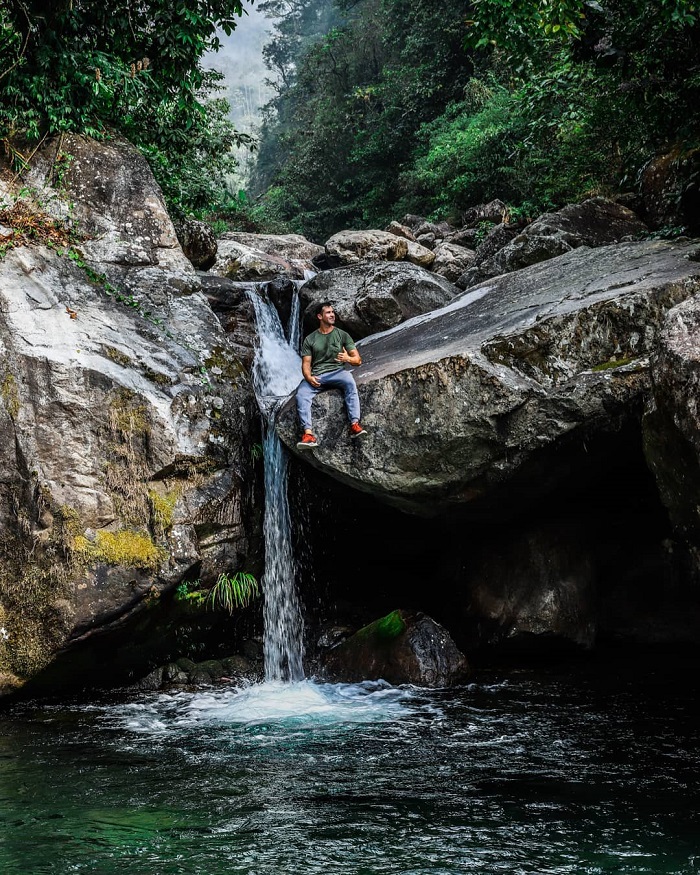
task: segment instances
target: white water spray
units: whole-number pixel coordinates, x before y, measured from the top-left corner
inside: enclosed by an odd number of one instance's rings
[[[290,339],[286,339],[279,317],[273,305],[260,294],[253,292],[250,297],[254,306],[259,339],[253,369],[254,388],[264,420],[263,434],[265,501],[264,531],[265,549],[265,570],[263,578],[264,604],[264,648],[265,676],[268,681],[297,681],[303,679],[303,623],[295,583],[295,565],[291,542],[291,525],[287,495],[287,455],[275,431],[275,419],[281,401],[292,392],[301,379],[301,359],[296,351],[299,341],[298,298],[295,294],[290,324]]]

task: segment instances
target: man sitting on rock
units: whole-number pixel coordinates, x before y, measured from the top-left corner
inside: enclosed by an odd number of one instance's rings
[[[296,395],[297,410],[304,434],[296,447],[303,448],[313,448],[319,444],[312,431],[311,416],[312,401],[318,392],[327,389],[339,389],[343,391],[348,417],[350,421],[349,434],[352,440],[367,433],[360,424],[360,403],[357,389],[353,376],[343,368],[344,363],[359,367],[361,358],[351,337],[344,331],[335,326],[335,313],[330,302],[323,302],[316,307],[315,314],[319,321],[319,327],[305,338],[302,347],[302,372],[304,379],[299,385]]]

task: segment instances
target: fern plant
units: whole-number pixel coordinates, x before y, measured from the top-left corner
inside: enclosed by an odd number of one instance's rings
[[[207,598],[207,604],[214,609],[218,607],[231,613],[237,608],[243,608],[249,605],[253,599],[260,595],[258,583],[254,576],[246,572],[239,572],[232,575],[221,573],[216,582],[209,592]]]

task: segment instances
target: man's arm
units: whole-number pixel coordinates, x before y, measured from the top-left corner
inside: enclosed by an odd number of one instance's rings
[[[321,385],[319,380],[311,373],[312,361],[312,355],[302,356],[302,373],[305,380],[314,387],[317,388]]]
[[[359,352],[356,348],[349,352],[348,353],[344,346],[343,348],[336,358],[337,361],[355,366],[361,365],[362,361]]]

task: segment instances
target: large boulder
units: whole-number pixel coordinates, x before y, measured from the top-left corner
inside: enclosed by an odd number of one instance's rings
[[[338,267],[357,263],[363,260],[402,261],[408,254],[408,240],[392,233],[378,230],[357,231],[353,230],[345,230],[334,235],[325,243],[325,251],[332,266]]]
[[[333,235],[326,243],[325,249],[329,264],[333,267],[338,267],[358,263],[362,261],[400,261],[405,260],[425,268],[431,265],[435,257],[431,250],[405,235],[396,234],[395,229],[391,231],[371,230],[364,231],[346,230]]]
[[[241,232],[226,232],[218,239],[218,252],[216,261],[211,268],[212,273],[240,282],[259,282],[272,280],[278,277],[297,279],[304,279],[306,274],[315,270],[311,260],[324,252],[323,247],[313,244],[300,235],[260,235]]]
[[[182,252],[173,224],[167,212],[161,192],[143,155],[127,141],[117,136],[100,142],[74,134],[66,134],[51,142],[35,155],[26,177],[26,184],[37,192],[36,201],[39,209],[65,222],[83,239],[78,247],[84,263],[124,293],[157,306],[165,304],[171,295],[197,290],[199,286],[193,266]],[[57,164],[63,168],[57,180]]]
[[[669,312],[652,365],[653,393],[649,400],[644,418],[645,452],[650,466],[655,475],[661,496],[676,530],[691,549],[695,571],[700,580],[700,506],[698,500],[700,493],[700,300],[696,297],[683,302]],[[700,247],[695,254],[700,260]]]
[[[447,242],[437,245],[434,251],[435,259],[431,267],[433,272],[443,277],[452,283],[456,282],[473,263],[475,259],[475,252],[461,245]]]
[[[643,205],[644,215],[649,225],[654,229],[684,227],[694,233],[700,232],[700,148],[686,149],[676,145],[672,150],[655,156],[645,165],[640,176],[640,189]]]
[[[575,205],[570,205],[555,213],[542,215],[515,237],[494,251],[486,253],[477,250],[475,265],[467,270],[457,281],[460,288],[466,289],[486,279],[519,269],[557,256],[581,246],[595,247],[623,240],[636,238],[648,230],[646,226],[632,211],[618,203],[602,198],[594,198]]]
[[[159,192],[152,185],[144,160],[122,144],[73,143],[69,193],[52,190],[53,214],[81,215],[96,237],[73,247],[58,225],[49,232],[37,203],[26,204],[51,247],[16,238],[0,263],[0,431],[6,450],[0,463],[0,627],[0,685],[5,691],[21,686],[76,643],[116,628],[153,604],[188,573],[213,581],[222,568],[237,569],[247,557],[252,533],[245,510],[253,483],[249,428],[256,418],[256,405],[248,377],[200,289],[199,280],[179,248]],[[114,190],[131,197],[131,221],[124,201],[114,203]],[[145,255],[131,264],[125,258],[134,246]],[[64,197],[85,196],[70,208]],[[117,151],[126,163],[111,167]],[[136,191],[145,185],[140,211]],[[139,299],[127,293],[138,286]],[[103,148],[106,164],[97,160]]]
[[[194,267],[200,270],[207,270],[214,265],[218,249],[217,241],[212,227],[205,222],[188,217],[176,226],[177,236],[184,253]]]
[[[473,228],[481,223],[486,222],[496,225],[504,222],[508,213],[508,209],[505,203],[499,199],[495,199],[487,203],[474,206],[466,210],[462,216],[462,222],[464,227],[469,228]]]
[[[360,630],[327,653],[323,665],[324,674],[334,681],[351,683],[366,680],[384,680],[393,684],[410,684],[429,687],[447,687],[463,681],[468,673],[467,661],[445,629],[425,614],[403,610],[397,610]]]
[[[321,272],[302,287],[300,294],[305,334],[318,327],[313,312],[318,304],[326,300],[332,301],[339,323],[356,340],[394,327],[407,319],[445,305],[459,292],[446,280],[410,263],[391,264],[380,262],[365,262],[342,268]]]
[[[652,241],[613,245],[597,249],[579,248],[557,258],[498,278],[454,299],[448,306],[413,319],[360,344],[364,365],[355,372],[368,434],[352,452],[345,433],[341,399],[334,393],[322,393],[313,404],[319,447],[305,457],[308,462],[349,485],[416,513],[432,513],[491,495],[497,486],[532,469],[555,471],[559,452],[575,434],[579,440],[616,428],[628,417],[638,415],[638,407],[649,387],[648,360],[667,311],[700,290],[700,264],[690,259],[697,245]],[[290,403],[280,417],[279,432],[294,451],[297,432],[296,416]],[[534,490],[544,481],[541,473],[530,482]]]

